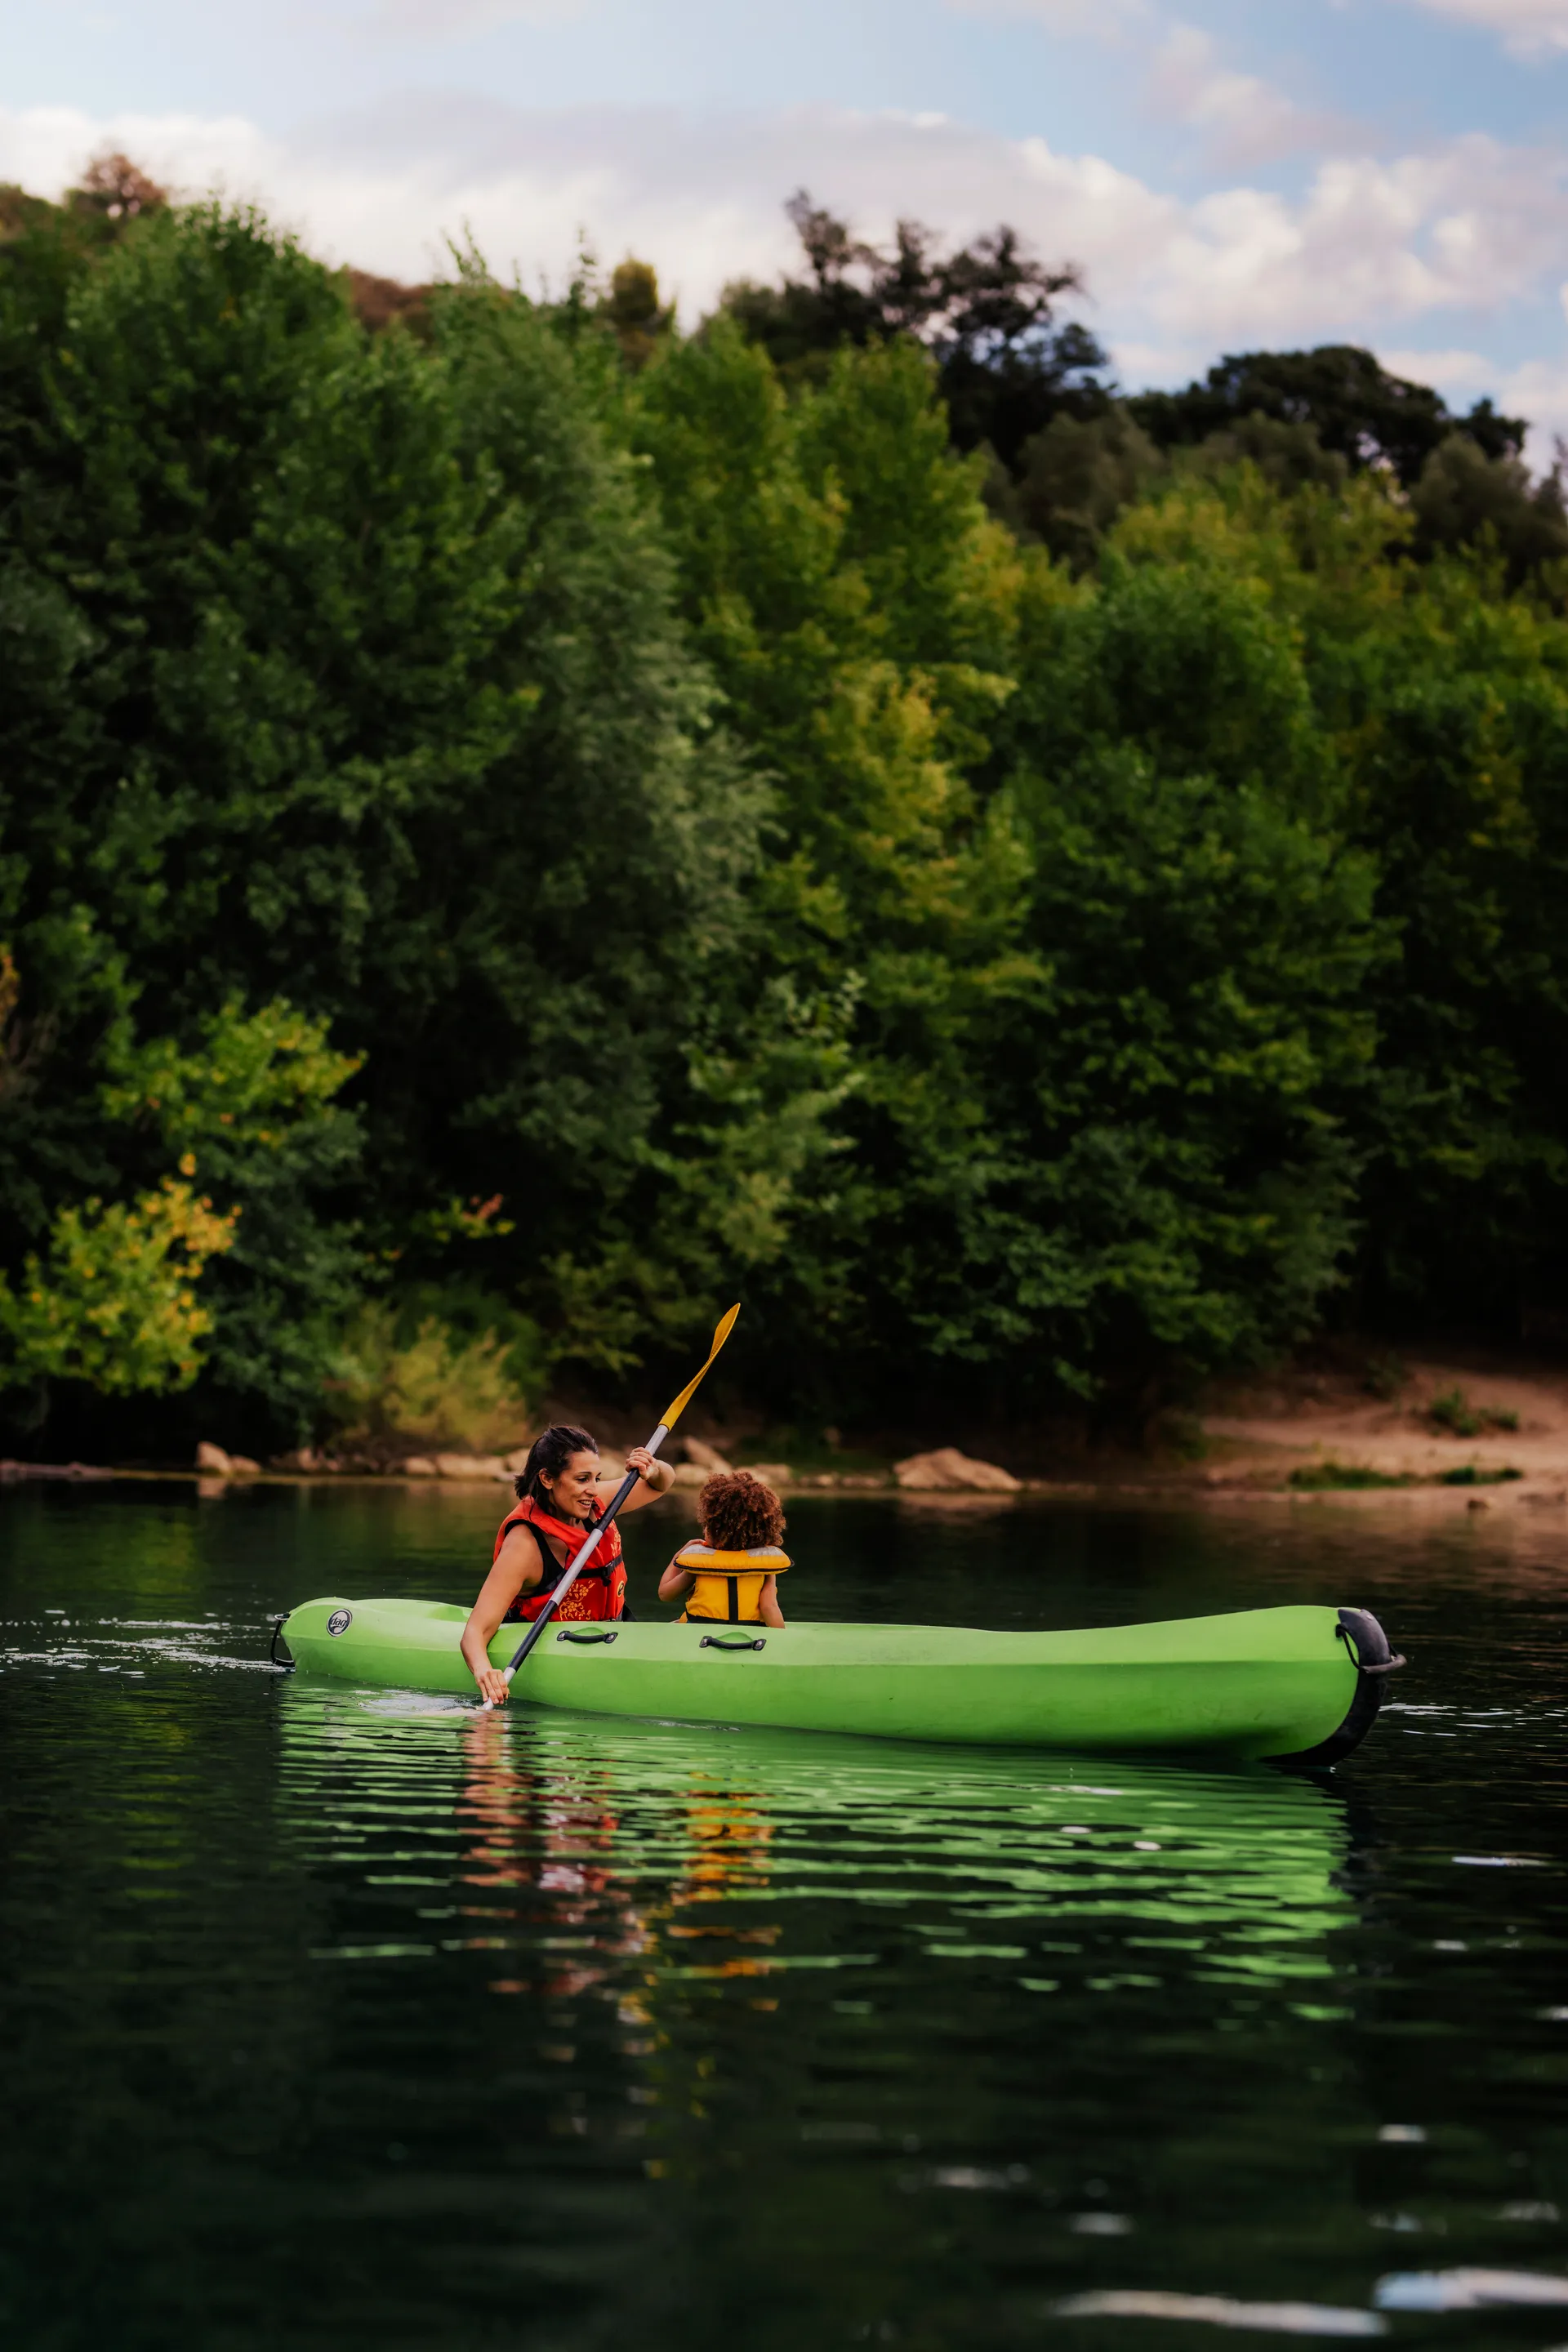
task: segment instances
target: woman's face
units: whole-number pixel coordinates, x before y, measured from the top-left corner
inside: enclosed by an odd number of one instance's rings
[[[579,1450],[572,1454],[563,1469],[552,1479],[545,1473],[540,1473],[541,1483],[550,1496],[557,1515],[570,1518],[585,1518],[594,1497],[599,1467],[599,1454],[588,1450]]]

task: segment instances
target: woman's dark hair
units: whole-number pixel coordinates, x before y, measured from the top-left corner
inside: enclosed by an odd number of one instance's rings
[[[554,1479],[560,1475],[574,1454],[584,1450],[598,1454],[598,1444],[589,1432],[577,1425],[555,1424],[547,1428],[532,1444],[522,1473],[514,1480],[514,1490],[519,1500],[530,1499],[548,1507],[552,1498],[541,1483],[541,1472]]]
[[[699,1514],[705,1536],[715,1550],[742,1550],[779,1544],[787,1523],[778,1496],[750,1472],[742,1470],[712,1476],[703,1486],[699,1496]]]

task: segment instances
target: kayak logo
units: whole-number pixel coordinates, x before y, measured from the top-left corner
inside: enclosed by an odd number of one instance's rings
[[[326,1631],[330,1637],[336,1638],[347,1630],[353,1621],[353,1612],[350,1609],[341,1608],[334,1611],[327,1619]]]

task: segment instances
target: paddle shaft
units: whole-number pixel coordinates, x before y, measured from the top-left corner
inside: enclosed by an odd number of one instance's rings
[[[637,1485],[639,1473],[629,1471],[603,1515],[572,1560],[503,1672],[508,1686],[542,1634],[545,1625],[584,1568],[590,1563],[603,1538]],[[710,1353],[700,1370],[672,1402],[647,1443],[647,1453],[655,1456],[724,1345],[740,1312],[739,1303],[731,1308],[716,1327]],[[480,1711],[489,1711],[495,1703],[486,1699]]]
[[[568,1566],[538,1617],[533,1620],[503,1675],[509,1685],[541,1637],[549,1620],[582,1571],[589,1565],[600,1543],[637,1482],[639,1472],[629,1470],[603,1515]],[[662,1422],[647,1443],[647,1451],[656,1456],[669,1430]]]

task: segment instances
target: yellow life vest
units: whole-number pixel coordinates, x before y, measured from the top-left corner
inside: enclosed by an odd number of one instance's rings
[[[700,1541],[687,1545],[676,1557],[675,1565],[694,1574],[695,1581],[680,1622],[759,1622],[760,1599],[766,1578],[784,1572],[791,1565],[788,1555],[777,1547],[758,1547],[740,1551],[715,1550]]]

